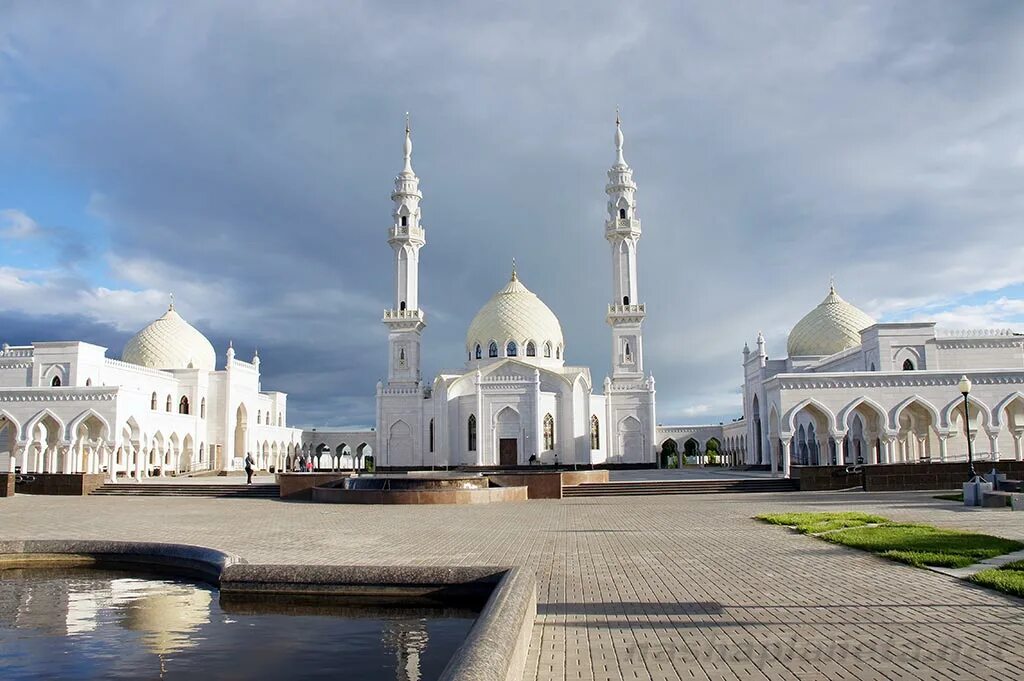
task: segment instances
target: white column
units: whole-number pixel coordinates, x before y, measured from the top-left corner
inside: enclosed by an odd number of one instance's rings
[[[991,457],[992,461],[996,462],[1000,459],[998,448],[998,432],[993,433],[989,432],[988,434],[990,442],[991,452]]]
[[[928,456],[927,445],[927,434],[922,436],[918,436],[917,440],[918,446],[917,456],[916,458],[918,462],[922,457]]]
[[[782,443],[782,474],[784,478],[789,478],[791,473],[790,450],[790,440],[784,439]]]
[[[939,434],[939,445],[940,461],[945,462],[947,461],[948,454],[947,447],[947,442],[948,436],[944,434]]]
[[[1024,436],[1024,431],[1017,431],[1013,433],[1015,458],[1018,461],[1024,460],[1024,452],[1022,452],[1022,436]]]
[[[777,477],[778,463],[778,454],[777,450],[779,447],[778,443],[780,439],[778,438],[773,438],[769,437],[770,470],[772,477]]]

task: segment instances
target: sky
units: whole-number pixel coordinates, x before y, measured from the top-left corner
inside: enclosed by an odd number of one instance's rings
[[[420,301],[426,315],[423,376],[464,364],[465,331],[477,310],[506,282],[515,256],[520,279],[561,318],[568,363],[590,367],[597,387],[610,368],[610,333],[603,316],[611,297],[611,254],[604,237],[606,171],[614,163],[614,109],[621,108],[627,160],[633,168],[643,232],[638,255],[640,300],[646,304],[645,363],[657,380],[659,423],[718,423],[741,415],[741,349],[763,330],[771,357],[783,357],[788,330],[826,294],[832,276],[841,295],[881,321],[934,320],[943,328],[1024,327],[1024,2],[992,2],[515,2],[34,2],[0,1],[0,341],[83,340],[103,345],[117,358],[129,336],[163,313],[173,291],[176,310],[211,339],[222,362],[229,339],[242,359],[260,350],[263,388],[288,392],[292,425],[353,426],[373,424],[375,384],[386,374],[386,331],[379,319],[392,301],[391,190],[401,166],[405,111],[410,111],[427,243],[420,255]]]

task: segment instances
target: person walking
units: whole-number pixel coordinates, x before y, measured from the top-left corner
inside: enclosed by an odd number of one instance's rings
[[[251,485],[255,462],[251,454],[252,453],[247,453],[244,464],[244,469],[246,473],[247,477],[247,485]]]

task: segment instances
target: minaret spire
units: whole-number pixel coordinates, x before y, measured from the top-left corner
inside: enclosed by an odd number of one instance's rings
[[[403,170],[403,174],[414,174],[411,163],[412,148],[410,118],[409,112],[406,112],[405,117],[406,115],[404,150],[404,160],[405,164]]]
[[[615,145],[617,154],[616,165],[619,166],[627,166],[623,153],[624,137],[621,127],[621,121],[619,109],[620,108],[616,107],[616,122]]]

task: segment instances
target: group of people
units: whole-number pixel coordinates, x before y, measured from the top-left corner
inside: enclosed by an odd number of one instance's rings
[[[303,454],[295,458],[293,470],[301,472],[313,472],[314,468],[312,457]],[[246,485],[251,485],[256,466],[256,462],[251,453],[247,453],[244,462],[244,468],[247,478]]]

